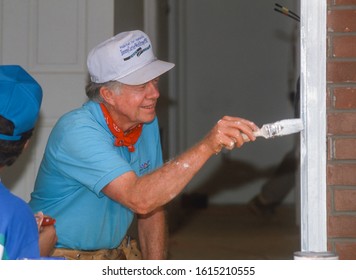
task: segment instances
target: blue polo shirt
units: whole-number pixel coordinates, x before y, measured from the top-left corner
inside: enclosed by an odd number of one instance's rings
[[[98,103],[89,101],[80,108],[70,112],[61,117],[51,132],[39,170],[36,181],[34,190],[31,196],[30,205],[34,212],[41,211],[55,218],[58,241],[56,247],[60,247],[84,250],[92,250],[113,248],[118,246],[125,235],[133,219],[134,214],[130,209],[106,196],[101,192],[104,187],[114,179],[127,172],[134,171],[138,177],[154,170],[162,164],[162,154],[157,117],[150,123],[143,126],[142,133],[135,146],[135,152],[129,152],[127,147],[114,147],[114,138],[108,128]]]

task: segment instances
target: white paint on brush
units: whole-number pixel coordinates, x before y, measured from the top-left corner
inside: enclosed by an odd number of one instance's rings
[[[275,137],[283,136],[291,134],[301,132],[304,128],[303,123],[301,119],[295,118],[297,119],[287,119],[283,120],[273,123],[263,125],[259,130],[255,131],[254,132],[255,137],[263,137],[267,139]],[[247,136],[248,135],[242,134],[244,141],[249,141],[249,140]]]
[[[277,122],[263,125],[260,130],[256,131],[255,134],[256,137],[260,136],[269,139],[267,138],[272,138],[274,137],[287,135],[299,132],[304,129],[303,128],[303,124],[301,119],[286,119]]]
[[[287,119],[275,123],[276,126],[280,126],[281,128],[281,130],[274,136],[282,136],[291,134],[299,132],[303,130],[303,124],[301,119]]]

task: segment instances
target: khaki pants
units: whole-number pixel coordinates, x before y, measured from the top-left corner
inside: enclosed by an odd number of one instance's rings
[[[118,247],[113,249],[105,249],[90,251],[86,251],[76,250],[64,248],[55,248],[52,256],[57,257],[64,257],[69,260],[141,260],[142,256],[140,251],[136,240],[125,237],[124,239]]]

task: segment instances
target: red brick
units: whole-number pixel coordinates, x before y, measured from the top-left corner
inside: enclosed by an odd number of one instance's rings
[[[333,211],[333,202],[332,204],[333,197],[333,192],[331,188],[329,186],[327,189],[326,196],[327,201],[326,199],[327,211],[328,213],[332,211]]]
[[[328,185],[333,186],[331,185],[351,186],[355,186],[356,184],[356,164],[345,163],[343,164],[328,164],[327,167],[327,181]]]
[[[356,260],[356,241],[354,242],[348,242],[336,241],[335,244],[335,250],[340,260]]]
[[[349,189],[335,189],[334,192],[334,205],[335,211],[356,211],[356,202],[355,204],[356,198],[356,189],[353,190]]]
[[[353,62],[345,61],[334,61],[330,62],[331,61],[327,62],[327,82],[330,83],[356,82],[356,62],[352,61]]]
[[[356,10],[354,9],[350,9],[346,10],[332,10],[328,12],[327,23],[327,27],[329,32],[355,32],[356,30]]]
[[[333,36],[332,39],[333,50],[332,55],[335,58],[339,58],[356,57],[356,47],[355,49],[356,41],[356,36]]]
[[[331,90],[328,86],[327,90],[326,101],[326,107],[327,109],[331,109],[333,106],[333,101],[331,100],[333,100],[331,92]]]
[[[334,153],[333,158],[339,160],[351,160],[356,159],[356,138],[351,138],[353,139],[335,139],[334,142]],[[355,196],[355,200],[356,202],[356,198]]]
[[[334,1],[335,5],[356,5],[356,0],[336,0]]]
[[[327,137],[327,160],[329,161],[333,159],[334,157],[334,141],[332,137]]]
[[[356,109],[356,88],[335,88],[334,91],[334,101],[333,99],[335,109]]]
[[[327,250],[329,251],[333,251],[334,245],[333,246],[334,242],[329,240],[327,242]]]
[[[339,215],[335,216],[329,216],[328,219],[328,237],[331,238],[337,237],[348,238],[356,238],[356,216],[350,215]]]
[[[327,131],[328,135],[356,135],[356,113],[347,113],[342,112],[338,113],[329,113],[327,116]]]

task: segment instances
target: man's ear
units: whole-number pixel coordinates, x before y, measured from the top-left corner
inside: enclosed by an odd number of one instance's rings
[[[112,105],[114,104],[113,99],[114,92],[108,88],[104,86],[100,88],[100,94],[102,98],[103,98],[105,102]]]

